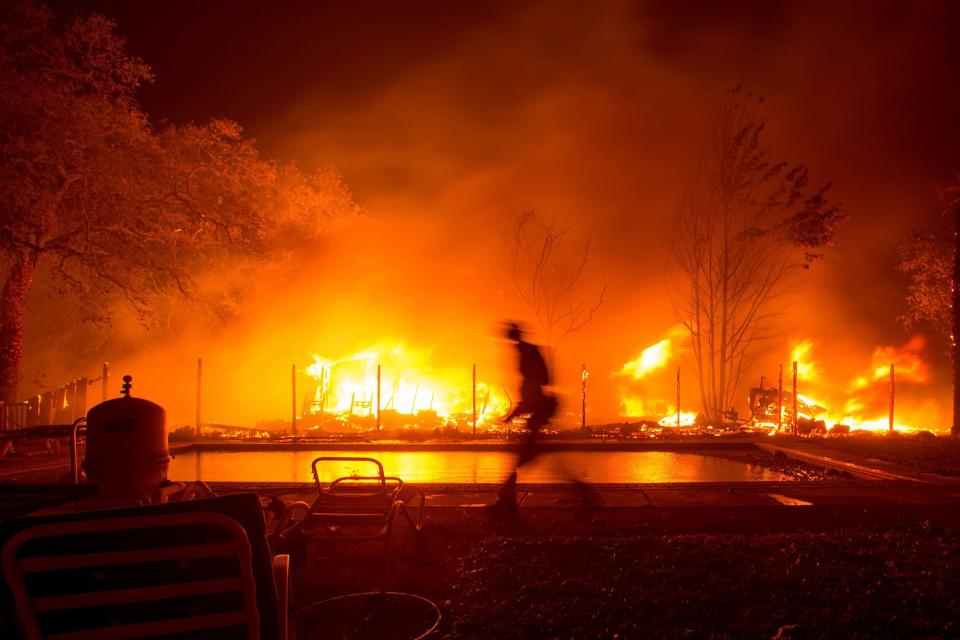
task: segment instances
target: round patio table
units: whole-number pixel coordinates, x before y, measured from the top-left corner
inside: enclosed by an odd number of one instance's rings
[[[319,601],[301,609],[297,616],[296,631],[299,640],[419,640],[434,631],[439,623],[441,615],[438,606],[428,599],[409,593],[372,591],[338,596]]]

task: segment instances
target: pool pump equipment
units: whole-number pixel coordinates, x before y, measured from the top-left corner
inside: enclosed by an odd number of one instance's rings
[[[91,408],[87,414],[86,453],[83,465],[89,482],[100,485],[102,497],[124,499],[147,499],[166,484],[169,464],[171,460],[168,444],[165,411],[160,405],[130,395],[132,377],[126,374],[120,397],[105,401]]]

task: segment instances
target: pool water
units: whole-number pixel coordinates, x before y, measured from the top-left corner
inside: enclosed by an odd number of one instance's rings
[[[500,483],[513,466],[514,453],[506,451],[301,451],[279,450],[240,451],[192,450],[177,454],[170,466],[169,477],[177,481],[200,480],[218,482],[312,482],[311,463],[318,456],[371,457],[380,460],[387,475],[398,476],[408,483]],[[597,483],[646,483],[772,481],[791,480],[791,476],[756,465],[701,454],[650,451],[562,451],[545,453],[520,469],[518,480],[524,483],[561,483],[573,479]],[[324,462],[319,468],[322,482],[348,475],[373,475],[376,467],[364,462]]]

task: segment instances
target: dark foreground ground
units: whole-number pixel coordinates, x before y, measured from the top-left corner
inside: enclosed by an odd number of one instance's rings
[[[679,535],[607,537],[583,536],[551,536],[528,538],[492,537],[485,540],[464,560],[447,604],[446,638],[951,638],[960,636],[960,555],[954,531],[919,525],[904,530],[847,528],[825,533],[793,533],[766,535]]]
[[[398,528],[391,589],[419,594],[438,602],[444,616],[435,638],[955,638],[960,636],[956,621],[960,604],[960,490],[944,486],[928,489],[900,483],[798,483],[797,489],[759,482],[755,488],[648,487],[641,491],[655,503],[640,507],[636,489],[609,489],[602,491],[609,506],[585,511],[578,509],[574,492],[561,487],[532,489],[517,520],[492,519],[475,506],[494,494],[460,494],[454,507],[452,495],[438,496],[427,512],[427,525],[419,535],[403,522]],[[379,549],[369,544],[312,544],[307,568],[296,575],[295,605],[301,610],[324,597],[379,588]],[[795,507],[768,498],[772,495],[799,498]]]
[[[813,441],[773,438],[776,445],[862,466],[877,465],[898,476],[913,474],[925,481],[865,480],[836,466],[830,470],[767,451],[745,449],[712,452],[787,472],[800,482],[621,486],[602,488],[604,507],[581,510],[574,492],[565,487],[526,487],[519,518],[505,521],[487,517],[479,506],[494,499],[493,487],[408,487],[409,504],[416,504],[416,490],[428,492],[425,528],[418,534],[402,519],[397,525],[391,589],[419,594],[438,603],[443,615],[437,638],[960,638],[960,484],[948,476],[960,468],[949,459],[960,451],[953,441],[873,437]],[[310,617],[308,606],[328,597],[380,588],[380,543],[331,542],[310,544],[305,568],[294,574],[294,608],[300,612],[301,638],[324,636],[323,620]],[[55,476],[64,470],[39,452],[2,465],[9,475]],[[312,499],[308,487],[217,486],[220,492],[251,489],[286,500]]]

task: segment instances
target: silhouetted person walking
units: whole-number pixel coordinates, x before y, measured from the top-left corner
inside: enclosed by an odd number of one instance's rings
[[[540,453],[537,441],[540,429],[550,421],[557,409],[557,401],[555,397],[544,390],[551,383],[546,363],[538,347],[522,339],[522,332],[516,323],[509,323],[506,329],[506,337],[515,342],[519,357],[519,367],[522,378],[520,398],[518,403],[502,421],[506,423],[521,415],[529,415],[526,425],[527,433],[521,446],[512,471],[501,487],[497,501],[488,507],[489,511],[495,514],[514,515],[517,510],[517,470],[537,457]]]

